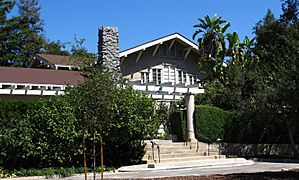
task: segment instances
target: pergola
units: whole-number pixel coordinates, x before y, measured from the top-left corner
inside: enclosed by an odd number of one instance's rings
[[[193,117],[195,106],[194,99],[194,95],[204,93],[204,89],[201,88],[199,84],[195,85],[193,85],[185,86],[181,84],[179,85],[172,85],[172,86],[165,84],[166,85],[160,84],[161,85],[141,84],[143,85],[139,84],[138,85],[134,84],[132,85],[133,89],[143,92],[156,101],[168,102],[181,100],[184,96],[186,100],[187,127],[187,137],[190,141],[195,139],[194,127],[193,122]]]

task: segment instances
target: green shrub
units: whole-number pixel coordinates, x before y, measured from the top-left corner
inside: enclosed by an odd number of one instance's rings
[[[80,153],[81,147],[77,122],[72,109],[62,97],[58,96],[46,100],[24,101],[0,101],[0,165],[7,169],[24,168],[33,168],[68,166],[77,165],[76,158],[79,154],[80,161],[82,159]],[[34,172],[30,172],[30,174],[34,174]]]
[[[196,138],[201,141],[214,141],[218,138],[223,139],[225,131],[224,132],[224,127],[226,123],[232,114],[219,108],[210,106],[198,105],[195,109],[195,124]]]

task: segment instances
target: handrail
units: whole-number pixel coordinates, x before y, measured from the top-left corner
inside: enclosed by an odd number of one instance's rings
[[[159,144],[158,144],[155,142],[151,140],[150,141],[152,145],[151,148],[152,146],[152,156],[154,161],[155,159],[154,150],[154,146],[157,146],[158,154],[158,161],[160,164],[160,149]]]

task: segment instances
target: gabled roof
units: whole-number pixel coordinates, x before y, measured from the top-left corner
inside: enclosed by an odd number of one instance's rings
[[[70,60],[69,56],[56,55],[40,54],[36,54],[35,58],[36,57],[38,60],[42,60],[41,59],[50,63],[51,64],[60,65],[73,66],[77,66],[81,64],[76,61],[72,60]]]
[[[40,84],[44,84],[65,85],[76,85],[79,83],[84,81],[84,77],[77,71],[66,71],[62,70],[58,71],[49,69],[45,69],[25,68],[3,67],[0,67],[0,83],[19,83]]]
[[[189,46],[193,49],[198,49],[198,45],[197,45],[193,42],[188,39],[179,33],[175,33],[167,36],[162,37],[148,42],[128,49],[120,52],[119,55],[119,57],[124,57],[128,55],[153,46],[164,43],[165,42],[171,40],[176,39],[185,44]]]

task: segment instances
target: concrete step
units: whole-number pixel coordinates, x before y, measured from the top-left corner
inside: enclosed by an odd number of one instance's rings
[[[191,148],[191,149],[188,147],[177,147],[179,148],[175,147],[159,147],[159,149],[161,153],[164,152],[209,152],[207,151],[212,152],[218,152],[218,149],[212,149],[208,150],[207,148]],[[151,152],[154,151],[154,152],[158,151],[158,148],[155,147],[154,149],[150,148],[145,148],[146,153],[147,152]]]
[[[207,152],[209,151],[195,150],[196,149],[192,150],[173,150],[169,149],[169,150],[160,151],[160,155],[167,154],[179,155],[182,154],[188,154],[190,153],[206,155],[211,154],[216,154],[220,153],[217,151],[213,151]],[[151,151],[146,151],[145,155],[151,155],[154,153]],[[158,152],[156,149],[154,152],[155,155],[159,153]]]
[[[160,154],[160,160],[161,159],[167,159],[174,158],[174,159],[178,158],[182,159],[181,158],[198,157],[210,157],[208,156],[204,156],[204,154],[202,153],[183,153],[179,154]],[[217,154],[212,154],[209,156],[213,156],[214,157],[219,155]],[[157,155],[155,159],[157,159],[159,156]],[[149,155],[150,157],[152,156],[150,155]],[[148,157],[147,159],[149,159]]]
[[[160,162],[169,162],[186,161],[204,159],[213,159],[218,158],[218,145],[214,144],[210,145],[207,144],[194,141],[190,142],[173,142],[170,140],[153,140],[153,142],[157,144],[152,148],[152,144],[150,141],[146,141],[146,145],[145,150],[146,152],[143,158],[143,160],[148,162],[153,161],[157,162],[158,161],[158,157],[160,156]],[[158,150],[157,145],[159,146],[160,155],[158,154]],[[225,155],[220,157],[225,158]],[[208,152],[208,148],[210,148],[209,153]],[[153,149],[154,151],[154,157],[153,154]]]
[[[204,160],[210,160],[219,159],[219,156],[217,155],[213,155],[215,156],[194,156],[186,157],[164,158],[160,158],[160,163],[170,163],[174,162],[175,163],[180,162],[184,163],[183,162],[193,161]],[[221,159],[226,159],[225,155],[221,155],[220,158]],[[157,159],[159,158],[155,159],[154,163],[159,163],[159,159]],[[149,163],[153,163],[153,161],[149,160]],[[145,159],[144,161],[146,161]]]

